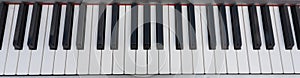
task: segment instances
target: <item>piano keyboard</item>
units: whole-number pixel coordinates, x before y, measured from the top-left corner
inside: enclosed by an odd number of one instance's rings
[[[299,5],[274,5],[234,4],[139,4],[135,3],[129,4],[119,4],[115,3],[109,4],[102,4],[52,3],[47,4],[39,3],[8,3],[2,2],[0,5],[0,40],[1,44],[0,57],[0,75],[65,75],[106,74],[291,74],[300,73],[300,23],[300,10]]]

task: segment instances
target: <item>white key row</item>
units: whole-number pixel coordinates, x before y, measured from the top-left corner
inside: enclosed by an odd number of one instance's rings
[[[228,28],[229,42],[230,42],[228,50],[223,50],[220,45],[217,45],[217,50],[210,50],[208,47],[208,39],[206,13],[206,6],[195,6],[195,14],[197,49],[195,50],[189,50],[188,46],[188,31],[187,27],[183,27],[183,40],[184,50],[176,50],[175,45],[175,6],[163,5],[163,14],[164,46],[164,50],[157,50],[155,45],[151,45],[151,50],[144,50],[142,45],[140,45],[138,50],[130,50],[131,20],[131,5],[121,5],[119,11],[119,49],[117,50],[110,50],[111,21],[112,7],[111,5],[107,5],[106,18],[105,50],[96,50],[97,36],[97,30],[99,9],[99,5],[87,5],[86,21],[85,40],[84,46],[88,47],[83,50],[76,50],[76,34],[73,34],[72,39],[72,46],[71,50],[64,50],[61,44],[59,45],[57,50],[50,50],[47,43],[49,40],[51,21],[52,17],[53,5],[43,5],[40,31],[37,50],[29,50],[28,46],[21,50],[15,50],[12,43],[13,39],[14,30],[16,23],[19,5],[9,5],[8,15],[5,30],[3,47],[0,51],[0,74],[3,75],[40,75],[38,74],[49,75],[53,74],[57,75],[68,74],[205,74],[235,74],[264,73],[268,74],[273,73],[300,73],[300,61],[298,61],[300,53],[295,46],[292,50],[285,50],[283,40],[279,10],[277,6],[270,6],[270,12],[275,40],[275,45],[273,50],[266,50],[265,46],[261,15],[259,15],[261,11],[259,5],[257,8],[260,29],[262,41],[262,48],[259,50],[253,50],[248,10],[248,6],[238,6],[238,13],[243,44],[241,50],[234,50],[232,35],[230,6],[226,6],[226,16]],[[213,6],[215,23],[217,44],[222,44],[221,43],[218,12],[218,6]],[[142,38],[143,32],[143,5],[138,5],[138,36]],[[77,32],[78,19],[79,13],[79,5],[75,5],[73,25],[73,33]],[[187,6],[182,6],[182,22],[183,26],[187,26],[188,24]],[[156,28],[155,24],[151,24],[151,39],[152,44],[156,44]],[[66,5],[63,5],[62,8],[60,32],[63,32],[63,28],[66,10]],[[155,15],[156,17],[156,6],[151,6],[151,23],[156,21]],[[27,22],[30,22],[33,5],[30,4]],[[59,44],[62,43],[63,34],[59,33]],[[29,23],[27,23],[25,35],[29,30]],[[143,39],[139,39],[138,44],[143,44]],[[290,19],[292,20],[291,12],[290,14]],[[27,44],[27,39],[23,42]],[[26,34],[24,38],[28,38]]]

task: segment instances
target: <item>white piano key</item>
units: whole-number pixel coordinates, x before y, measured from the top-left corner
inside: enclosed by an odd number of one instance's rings
[[[90,54],[90,37],[92,24],[93,10],[93,5],[87,5],[86,12],[86,19],[85,30],[84,49],[82,50],[78,50],[78,57],[77,70],[77,74],[88,74],[89,72],[89,64],[90,60],[88,59],[90,59],[89,54],[90,56],[89,52]]]
[[[66,5],[62,5],[61,14],[60,24],[59,33],[58,44],[56,52],[55,51],[54,61],[53,74],[64,74],[65,70],[64,72],[65,66],[66,52],[67,51],[63,49],[62,43],[63,39],[63,35],[65,20],[66,9]]]
[[[12,25],[12,23],[14,15],[14,5],[9,5],[8,7],[8,11],[6,21],[4,33],[3,39],[2,48],[0,51],[0,75],[3,75],[5,71],[6,60],[7,54],[9,52],[7,52],[10,45],[9,44],[11,35],[14,35],[10,33],[14,31],[11,29]],[[17,16],[16,14],[15,16]]]
[[[73,25],[72,36],[71,45],[71,49],[67,51],[67,55],[65,56],[67,56],[66,61],[65,74],[76,74],[77,68],[78,52],[78,50],[76,48],[76,42],[77,34],[78,22],[79,12],[80,8],[79,10],[79,5],[74,5],[74,12]],[[50,10],[50,5],[49,7],[49,12]],[[46,38],[47,42],[49,41]]]
[[[45,36],[45,32],[43,31],[46,31],[47,20],[48,6],[49,5],[43,5],[42,8],[41,14],[40,25],[38,39],[37,45],[38,45],[36,50],[33,50],[31,54],[30,66],[29,70],[29,74],[32,75],[36,75],[40,74],[41,70],[42,59],[43,53],[43,46],[41,45],[44,45]]]
[[[240,25],[241,37],[242,43],[241,50],[237,50],[237,54],[238,64],[239,73],[242,74],[242,73],[245,74],[250,72],[248,63],[250,62],[248,62],[247,47],[246,38],[249,38],[244,35],[246,35],[244,31],[245,31],[244,27],[243,8],[240,6],[238,6],[239,21]]]
[[[283,37],[283,33],[282,28],[281,20],[279,12],[279,8],[278,6],[274,6],[274,10],[276,23],[278,36],[279,44],[280,51],[281,53],[281,57],[283,69],[283,73],[294,73],[292,59],[291,54],[291,50],[287,50],[285,49],[285,45]]]
[[[92,5],[92,16],[91,21],[92,19],[91,30],[90,29],[91,33],[91,37],[86,39],[91,41],[90,45],[91,43],[91,46],[89,47],[84,48],[86,49],[90,49],[89,60],[89,74],[100,74],[100,62],[101,50],[97,50],[96,48],[97,38],[98,22],[99,16],[98,17],[99,13],[99,5]],[[89,33],[90,33],[90,32],[86,32]]]
[[[238,73],[238,67],[237,63],[238,65],[237,60],[238,60],[236,55],[236,51],[234,49],[233,37],[232,26],[231,18],[230,7],[228,6],[225,7],[226,13],[227,24],[228,28],[227,26],[228,31],[228,35],[229,43],[228,51],[226,52],[227,68],[227,73],[231,74],[235,74]]]
[[[158,74],[159,68],[158,66],[159,62],[158,64],[159,57],[157,48],[156,44],[157,46],[156,39],[156,22],[157,24],[156,19],[156,6],[150,6],[150,13],[151,11],[150,15],[151,19],[150,17],[151,21],[150,20],[151,24],[151,47],[149,51],[148,49],[148,60],[147,58],[148,64],[148,74]],[[161,34],[163,34],[162,32]]]
[[[222,73],[224,73],[222,74],[227,73],[227,68],[226,64],[227,66],[226,59],[226,50],[222,50],[220,43],[221,45],[221,38],[219,37],[221,37],[220,33],[221,35],[220,30],[221,32],[220,27],[220,20],[219,16],[220,17],[219,13],[218,6],[213,6],[214,16],[215,25],[216,41],[217,45],[216,46],[215,59],[216,69],[216,73],[220,74]]]
[[[111,17],[112,11],[112,5],[107,5],[106,8],[107,6],[106,11],[107,11],[106,14],[107,14],[106,17],[106,22],[105,37],[105,41],[104,50],[102,50],[101,68],[101,74],[112,74],[112,60],[113,62],[112,58],[113,60],[112,56],[113,54],[112,55],[113,51],[111,49],[110,51],[110,47],[111,31],[111,23],[112,17],[111,19],[112,15]]]
[[[125,49],[124,56],[125,54],[124,58],[125,56],[124,65],[125,65],[124,68],[125,66],[124,70],[124,74],[134,74],[135,72],[135,56],[136,52],[135,50],[131,50],[130,48],[130,44],[131,30],[131,5],[127,5],[126,8],[126,18],[125,22],[126,20],[125,39],[125,45],[124,47]]]
[[[248,7],[246,6],[241,7],[243,8],[244,25],[245,29],[245,35],[243,36],[246,36],[247,47],[248,57],[249,63],[250,73],[260,73],[260,65],[258,53],[258,50],[255,50],[254,51],[252,42],[251,29],[249,16]]]
[[[119,22],[118,20],[119,26],[118,45],[118,49],[113,51],[113,74],[123,74],[124,72],[123,73],[124,69],[124,44],[125,46],[124,42],[125,43],[124,41],[125,37],[124,39],[125,35],[124,37],[125,33],[124,35],[125,27],[125,21],[126,17],[125,19],[126,6],[122,5],[121,5],[119,9]]]
[[[294,40],[293,38],[294,42],[294,45],[295,43],[294,47],[293,47],[291,52],[292,56],[293,65],[294,67],[293,66],[294,70],[294,73],[300,73],[300,61],[297,61],[300,59],[299,55],[300,57],[300,52],[297,47],[298,47],[297,44],[295,31],[294,33],[295,29],[294,31],[294,24],[292,20],[294,20],[292,18],[293,16],[292,15],[290,6],[289,5],[288,9],[290,21],[293,35],[294,37],[293,36]]]
[[[257,13],[259,26],[261,39],[262,42],[261,47],[258,53],[260,59],[261,73],[269,73],[273,72],[271,70],[271,64],[269,55],[270,55],[266,48],[265,37],[263,26],[261,9],[260,6],[255,7],[257,8]]]
[[[206,7],[204,6],[200,6],[200,10],[201,14],[200,14],[202,18],[201,19],[202,29],[203,45],[204,53],[203,51],[204,61],[204,72],[207,74],[212,74],[216,73],[215,63],[215,59],[214,54],[215,56],[215,52],[214,50],[210,50],[208,46],[209,46],[208,39],[207,21]]]
[[[169,39],[170,44],[169,47],[170,45],[170,73],[173,74],[180,74],[181,72],[181,60],[180,56],[181,56],[180,50],[176,50],[176,43],[175,38],[176,40],[175,31],[175,14],[176,10],[175,10],[174,6],[169,6],[169,27],[170,25],[169,30],[170,41]]]
[[[47,26],[46,30],[47,28],[45,35],[44,47],[44,51],[42,63],[41,70],[41,74],[48,74],[46,75],[52,74],[53,66],[54,58],[55,54],[55,50],[50,50],[49,44],[48,44],[49,42],[50,32],[52,17],[53,9],[53,5],[49,5],[47,21]]]
[[[147,58],[146,60],[147,56],[147,51],[143,50],[142,51],[143,47],[142,46],[140,50],[137,50],[136,55],[136,73],[134,74],[146,74],[147,72]],[[138,45],[141,46],[143,45]],[[138,32],[140,32],[139,30]]]
[[[26,24],[25,34],[24,39],[23,50],[20,50],[20,52],[18,64],[22,64],[23,65],[18,65],[17,69],[17,73],[15,74],[22,75],[27,75],[29,70],[28,70],[30,65],[31,51],[27,45],[28,37],[30,26],[31,19],[32,15],[33,5],[29,5],[28,12],[28,14]]]
[[[181,70],[182,68],[182,74],[192,74],[193,72],[193,58],[192,60],[193,55],[192,52],[189,47],[189,35],[188,31],[189,32],[188,28],[189,24],[188,26],[189,23],[188,18],[187,6],[182,6],[182,27],[183,43],[183,49],[181,51],[181,61],[182,59],[181,63],[182,67]]]
[[[97,50],[96,48],[97,44],[97,37],[98,25],[99,9],[99,5],[93,5],[92,19],[91,32],[91,38],[86,40],[90,40],[91,41],[91,45],[90,47],[86,47],[86,49],[90,49],[91,50],[90,53],[89,60],[90,58],[89,65],[89,74],[100,74],[100,67],[101,61],[100,63],[101,55],[101,50]]]
[[[272,27],[274,36],[274,41],[275,43],[274,48],[273,50],[269,50],[270,54],[271,65],[272,69],[272,73],[283,73],[282,63],[281,58],[279,47],[280,44],[279,43],[278,36],[282,36],[282,34],[280,35],[278,35],[277,30],[276,21],[275,19],[274,6],[270,6],[269,8],[270,10],[270,14],[272,23]]]
[[[164,49],[162,50],[158,50],[159,52],[158,56],[159,55],[158,59],[159,57],[159,74],[168,74],[170,73],[170,69],[169,65],[170,66],[169,45],[169,25],[170,27],[169,22],[169,9],[168,5],[163,5],[163,30],[164,34],[163,32],[164,42]]]
[[[204,74],[204,63],[203,58],[204,60],[203,55],[203,45],[202,38],[206,38],[202,36],[202,28],[200,27],[202,27],[201,23],[202,25],[201,20],[202,16],[200,15],[201,11],[200,10],[200,6],[194,6],[195,10],[194,8],[195,12],[195,26],[196,30],[195,28],[196,32],[195,30],[196,36],[197,48],[196,50],[192,50],[193,58],[193,69],[194,74]]]
[[[294,66],[294,70],[295,72],[293,73],[300,73],[300,62],[298,60],[300,59],[299,55],[300,57],[300,53],[298,49],[297,49],[297,45],[293,46],[296,48],[295,50],[294,47],[291,53],[292,53],[292,58]]]
[[[13,42],[15,30],[16,26],[18,13],[19,9],[19,5],[15,5],[14,8],[14,15],[12,24],[11,35],[9,45],[8,45],[9,47],[6,60],[5,73],[3,74],[8,75],[13,75],[15,74],[17,69],[19,54],[19,50],[15,50],[14,45],[13,47]]]
[[[147,72],[147,50],[144,50],[143,47],[143,32],[144,18],[143,16],[144,12],[143,14],[144,10],[143,12],[144,6],[142,5],[138,5],[138,29],[137,27],[138,31],[138,49],[136,53],[136,74],[146,74]]]

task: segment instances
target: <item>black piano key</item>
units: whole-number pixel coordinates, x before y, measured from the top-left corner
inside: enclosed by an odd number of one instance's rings
[[[206,7],[207,20],[208,34],[209,45],[209,49],[215,50],[216,48],[216,40],[215,31],[214,16],[213,8],[212,4],[208,4]]]
[[[241,37],[240,26],[239,21],[238,10],[237,6],[238,7],[235,3],[234,5],[230,7],[231,18],[233,37],[234,49],[237,49],[235,50],[240,49],[241,49],[242,44]]]
[[[38,34],[39,36],[40,21],[41,17],[42,5],[40,3],[36,2],[35,4],[34,2],[32,16],[31,20],[30,29],[29,33],[28,40],[27,44],[30,50],[36,50],[37,48]]]
[[[74,4],[69,2],[70,3],[67,3],[65,19],[64,31],[63,36],[63,43],[62,41],[63,49],[66,50],[70,50],[71,48],[71,41],[72,35],[73,21],[74,8]]]
[[[293,5],[295,6],[291,6],[292,20],[293,18],[294,30],[297,44],[297,48],[300,49],[300,23],[299,25],[300,21],[300,7],[299,9],[300,6],[298,5]]]
[[[194,5],[190,3],[190,5],[189,3],[187,7],[188,9],[188,17],[189,25],[188,23],[189,38],[189,47],[191,50],[195,50],[197,47],[196,42],[197,44],[196,40],[196,36],[195,23],[195,16]]]
[[[266,44],[265,44],[267,49],[270,50],[268,49],[273,49],[274,45],[275,45],[273,32],[271,20],[269,7],[268,5],[264,5],[262,6],[261,7],[261,16],[262,14],[263,27],[265,36],[265,40]]]
[[[119,5],[116,3],[115,2],[112,6],[112,16],[111,31],[111,43],[110,47],[113,51],[114,50],[118,49],[118,42],[119,28],[119,22],[118,24],[119,16]]]
[[[86,3],[81,3],[79,7],[79,15],[78,22],[77,35],[76,44],[76,48],[79,50],[83,50],[84,48],[85,37],[85,33],[86,19],[86,11],[87,7]]]
[[[1,9],[0,14],[0,51],[2,48],[3,38],[4,34],[6,21],[8,9],[8,4],[4,2],[1,2],[0,5],[0,11]]]
[[[285,44],[285,48],[288,49],[292,49],[294,45],[294,43],[292,33],[290,21],[289,16],[287,5],[282,5],[280,6],[279,7],[280,15],[282,27],[283,35]]]
[[[103,50],[104,49],[105,37],[105,30],[106,26],[105,28],[106,24],[106,6],[104,5],[100,5],[99,8],[99,15],[100,17],[98,21],[98,29],[97,44],[97,49],[100,50],[98,49]]]
[[[137,3],[133,3],[132,5],[131,3],[131,33],[132,31],[131,36],[131,41],[130,45],[131,49],[136,50],[137,50],[138,44],[138,8]]]
[[[260,49],[261,45],[261,39],[260,35],[259,26],[257,14],[257,10],[255,5],[250,5],[249,7],[248,5],[249,15],[250,23],[251,33],[252,39],[253,49]]]
[[[24,38],[26,25],[27,18],[29,5],[27,4],[29,3],[22,2],[19,7],[18,15],[17,20],[15,31],[14,36],[13,45],[16,50],[21,50],[23,47]]]
[[[57,48],[58,43],[59,29],[60,25],[61,11],[62,5],[60,3],[56,2],[54,5],[52,19],[50,31],[49,44],[50,49],[52,50],[56,50]]]
[[[224,4],[220,4],[218,7],[219,13],[219,19],[220,29],[221,43],[221,48],[224,49],[228,49],[229,43],[228,37],[227,22],[226,16],[225,5]]]
[[[175,30],[176,44],[176,49],[179,50],[183,49],[183,44],[182,29],[182,9],[180,4],[176,4],[175,7],[175,23],[176,21],[175,26]]]
[[[143,48],[146,50],[150,49],[151,45],[151,29],[150,24],[151,26],[151,22],[150,17],[151,19],[150,12],[150,4],[145,4],[144,7],[143,11],[144,9],[144,22],[143,27],[144,25],[143,30],[143,37],[144,35],[143,40]]]
[[[160,50],[164,48],[163,33],[164,33],[163,28],[163,12],[162,5],[161,4],[157,4],[156,7],[156,37],[157,49]]]

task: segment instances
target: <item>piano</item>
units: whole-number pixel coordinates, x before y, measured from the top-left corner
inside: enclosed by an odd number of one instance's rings
[[[199,75],[260,75],[298,75],[300,72],[300,9],[299,1],[265,1],[259,2],[259,0],[247,1],[214,1],[161,1],[108,1],[53,1],[4,1],[0,1],[0,76],[44,76],[93,75],[163,75]]]

